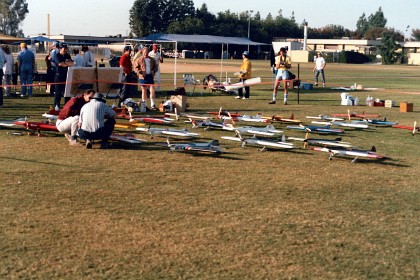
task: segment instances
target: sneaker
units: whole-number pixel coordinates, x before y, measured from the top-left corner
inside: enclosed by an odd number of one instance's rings
[[[323,85],[324,89],[326,86],[326,84],[324,82]]]
[[[318,86],[318,83],[313,84],[316,86]]]
[[[64,133],[64,135],[69,142],[72,140],[71,137],[71,135],[67,133]]]
[[[155,107],[154,105],[150,107],[149,110],[154,111],[156,111],[157,110],[156,105]]]
[[[27,96],[22,94],[20,96],[21,98],[25,98]]]
[[[249,97],[244,97],[241,99],[246,100],[244,99],[249,99]]]
[[[86,142],[86,149],[92,149],[92,144],[91,140],[87,139]]]
[[[287,105],[288,104],[286,100],[284,101],[284,105]]]
[[[69,143],[70,146],[80,146],[81,144],[76,140],[70,140]]]
[[[243,97],[239,96],[236,96],[235,99],[241,99]]]
[[[272,101],[267,104],[276,104],[276,101],[272,100],[274,101]]]

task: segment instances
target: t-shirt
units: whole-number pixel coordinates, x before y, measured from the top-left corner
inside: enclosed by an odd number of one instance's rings
[[[325,59],[322,57],[317,57],[315,62],[316,66],[317,71],[318,70],[321,70],[325,64]]]
[[[58,71],[59,76],[62,78],[66,79],[68,70],[68,66],[63,67],[58,65],[63,62],[72,61],[71,56],[67,53],[63,54],[59,53],[56,54],[56,59]]]

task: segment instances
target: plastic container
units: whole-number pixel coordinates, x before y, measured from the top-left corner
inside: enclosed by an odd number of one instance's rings
[[[140,104],[140,112],[145,113],[147,111],[146,102],[144,101],[143,100]]]

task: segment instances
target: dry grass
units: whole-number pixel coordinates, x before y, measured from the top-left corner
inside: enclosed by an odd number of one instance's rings
[[[110,150],[88,150],[67,146],[65,138],[51,133],[48,137],[11,136],[6,128],[0,130],[1,192],[0,241],[0,278],[129,279],[373,279],[415,279],[419,277],[420,261],[419,235],[420,185],[416,180],[420,166],[419,135],[412,137],[408,131],[389,128],[379,128],[372,131],[348,131],[343,139],[364,148],[374,145],[394,160],[381,163],[368,160],[352,165],[348,159],[328,160],[326,154],[300,149],[292,152],[272,151],[261,153],[253,148],[241,149],[238,144],[219,140],[229,153],[219,157],[167,153],[165,148],[154,144],[165,141],[159,138],[151,140],[142,134],[149,142],[140,148],[122,145]],[[327,77],[330,84],[347,86],[356,83],[385,89],[375,93],[374,97],[413,102],[415,113],[400,113],[397,108],[352,108],[360,112],[377,113],[407,125],[420,120],[420,95],[399,93],[419,90],[418,67],[406,67],[328,65]],[[301,93],[301,104],[297,105],[295,94],[291,94],[291,105],[268,106],[271,93],[268,85],[252,88],[251,100],[236,100],[231,96],[212,94],[199,95],[189,98],[191,112],[215,111],[221,106],[238,112],[291,115],[303,119],[307,115],[347,112],[341,105],[338,91],[318,89]],[[29,100],[8,99],[1,111],[1,118],[11,118],[23,115],[38,116],[46,110],[52,98],[39,95]],[[269,81],[270,75],[264,70],[266,62],[254,62],[255,71]],[[205,138],[217,139],[230,133],[215,131],[200,131]],[[311,80],[311,65],[301,65],[301,78]],[[368,92],[352,93],[364,100]],[[286,131],[288,136],[303,136],[298,132]],[[199,76],[210,73],[189,70]],[[185,127],[180,121],[176,126]]]

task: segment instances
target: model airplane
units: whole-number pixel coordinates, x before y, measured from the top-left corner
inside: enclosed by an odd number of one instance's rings
[[[272,122],[289,123],[301,123],[301,120],[295,119],[293,113],[290,118],[285,118],[279,115],[274,115],[271,117],[265,117],[263,118],[271,119]]]
[[[328,126],[333,125],[349,128],[360,129],[367,129],[371,128],[366,124],[362,123],[353,123],[355,122],[350,123],[344,122],[334,121],[330,122],[318,121],[313,121],[310,123],[316,124],[320,124]]]
[[[49,131],[58,132],[58,130],[55,125],[48,122],[31,122],[27,121],[27,118],[19,118],[19,119],[8,121],[2,121],[0,122],[0,126],[13,127],[17,126],[21,126],[30,131],[28,134],[30,135],[45,136],[40,132],[43,131]]]
[[[109,139],[113,141],[118,141],[127,143],[132,144],[142,144],[148,141],[145,140],[136,138],[134,134],[119,134],[113,133],[110,137]]]
[[[320,126],[304,125],[300,125],[298,126],[288,126],[285,128],[289,129],[298,130],[307,132],[311,133],[324,134],[343,134],[344,132],[344,130],[339,129],[335,129],[329,128],[331,127],[327,125],[325,126]]]
[[[412,132],[413,137],[415,133],[420,131],[420,127],[415,125],[417,125],[417,122],[415,121],[413,126],[408,126],[396,125],[392,125],[393,128],[396,128],[408,130],[412,131]]]
[[[381,160],[389,159],[389,157],[376,153],[376,149],[373,145],[371,150],[366,150],[352,149],[348,150],[344,149],[337,149],[316,147],[312,147],[311,149],[317,151],[328,152],[329,154],[329,160],[332,160],[333,156],[347,156],[356,157],[350,162],[352,163],[356,162],[356,161],[359,157],[376,159]]]
[[[308,138],[304,138],[288,137],[287,139],[289,140],[300,141],[304,142],[304,147],[305,149],[308,145],[313,146],[333,147],[352,148],[353,146],[348,142],[343,142],[341,137],[333,139],[326,139]]]
[[[141,127],[136,128],[136,130],[150,134],[151,138],[152,138],[157,135],[170,136],[182,137],[191,138],[200,136],[200,134],[196,133],[189,132],[187,129],[178,130],[174,129],[160,128],[151,128],[150,126],[147,128],[139,128]]]
[[[247,134],[263,136],[278,136],[278,135],[283,133],[283,131],[275,129],[276,128],[272,125],[268,125],[265,127],[244,126],[242,127],[233,127],[233,125],[227,124],[223,127],[223,129],[231,131],[237,131],[242,134]]]
[[[397,122],[387,121],[387,120],[385,117],[383,120],[377,119],[365,119],[358,121],[354,121],[357,122],[361,122],[371,124],[375,126],[389,126],[396,125],[399,123]]]
[[[289,143],[285,142],[285,138],[283,134],[282,141],[278,141],[259,138],[255,137],[256,136],[249,138],[243,138],[239,132],[237,130],[237,137],[223,136],[220,138],[227,140],[234,141],[238,141],[242,143],[241,146],[243,149],[247,145],[262,146],[262,148],[258,150],[262,151],[266,151],[268,147],[269,148],[286,149],[290,149],[294,148],[294,147],[293,143]]]
[[[239,82],[234,84],[225,84],[224,86],[224,90],[227,91],[231,91],[236,90],[243,87],[248,86],[255,85],[261,83],[261,78],[259,77],[254,78],[248,79],[243,82]]]
[[[307,119],[313,119],[325,121],[344,121],[344,119],[342,118],[335,117],[324,115],[321,115],[317,116],[306,116]]]
[[[352,117],[353,118],[364,119],[369,118],[377,118],[380,116],[376,114],[367,114],[361,113],[363,114],[354,113],[350,113],[350,111],[349,109],[347,114],[332,114],[333,117],[347,117],[350,121]]]
[[[222,153],[224,152],[219,143],[217,140],[213,140],[207,143],[198,143],[194,142],[188,143],[179,143],[171,144],[167,138],[167,144],[171,152],[177,151],[180,152],[201,153],[217,154],[217,155]]]
[[[226,124],[225,121],[221,122],[214,122],[210,120],[207,119],[202,121],[197,121],[190,118],[189,120],[192,124],[192,128],[204,127],[205,130],[208,130],[212,128],[215,129],[223,129],[230,130],[226,128]]]

